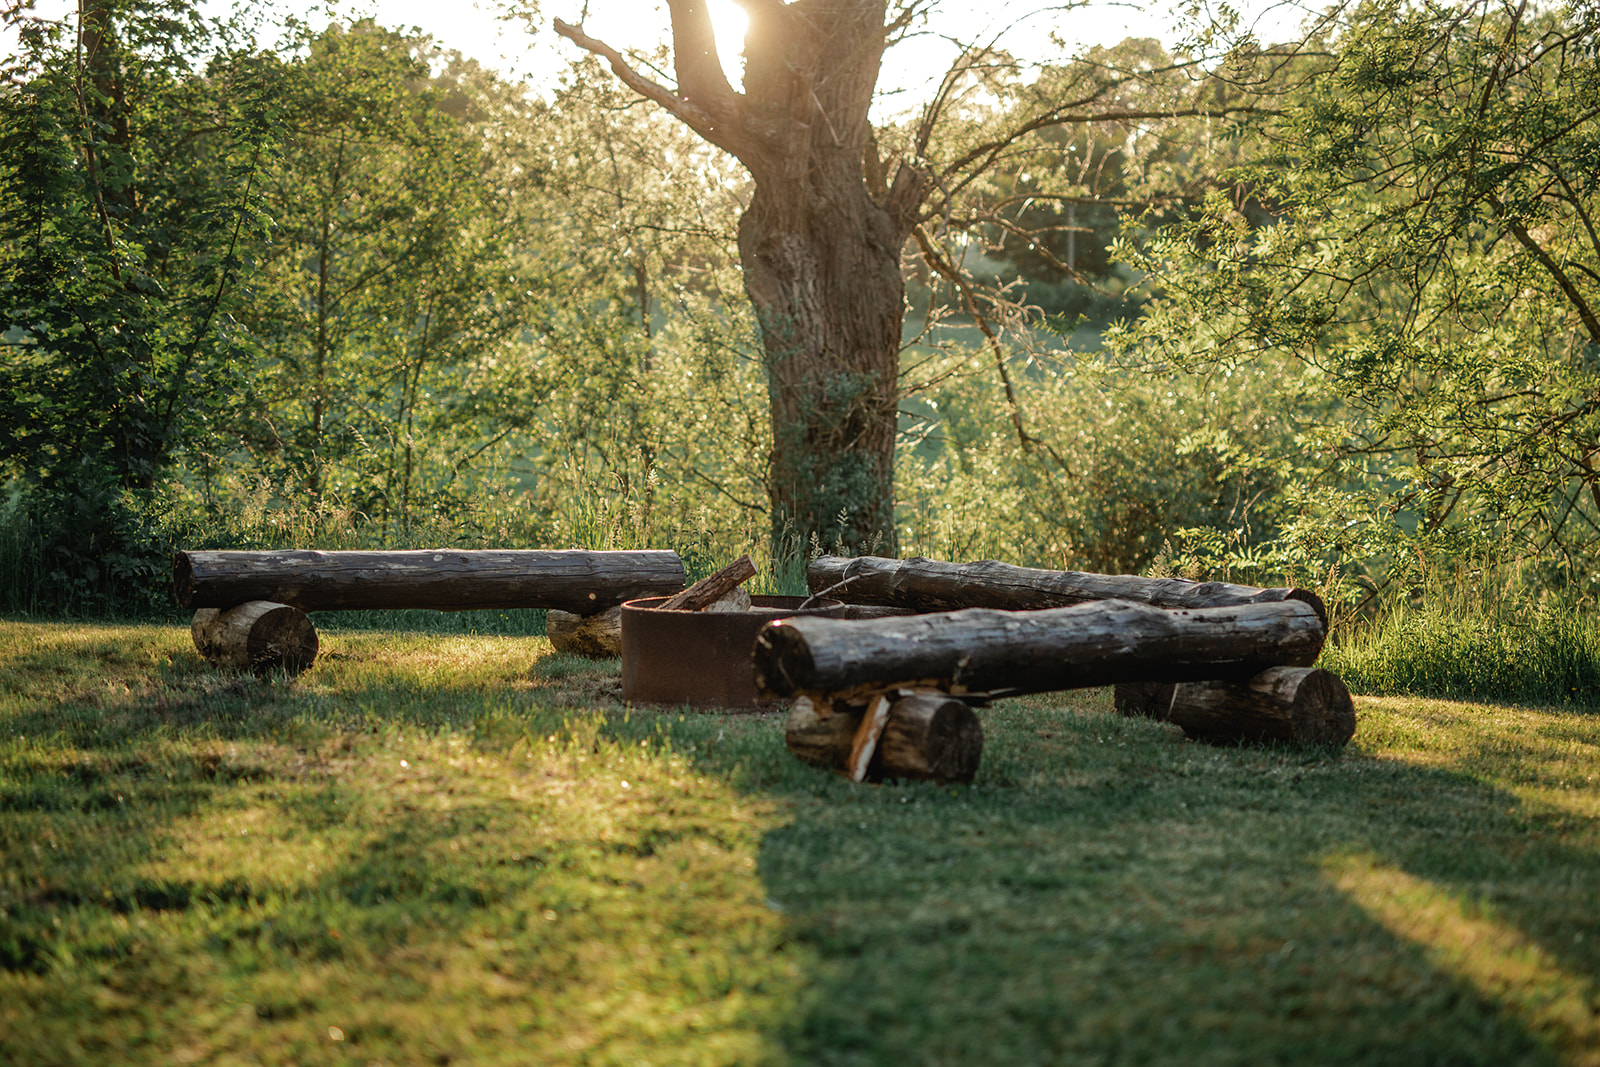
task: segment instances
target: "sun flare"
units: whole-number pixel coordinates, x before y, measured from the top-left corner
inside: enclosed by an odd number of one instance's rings
[[[730,0],[711,0],[708,7],[716,39],[719,58],[725,72],[731,82],[737,84],[742,81],[744,40],[749,18],[742,9]]]

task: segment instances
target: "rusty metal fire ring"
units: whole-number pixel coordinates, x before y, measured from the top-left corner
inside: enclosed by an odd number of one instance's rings
[[[754,683],[752,653],[757,634],[767,622],[800,614],[828,616],[847,610],[839,601],[821,600],[803,612],[797,609],[809,598],[797,596],[753,596],[750,612],[719,612],[656,610],[665,597],[640,598],[623,603],[621,617],[622,669],[622,699],[631,702],[749,710],[762,705]]]

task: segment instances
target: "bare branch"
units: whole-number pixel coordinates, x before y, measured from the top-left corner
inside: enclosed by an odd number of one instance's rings
[[[604,42],[589,36],[578,26],[573,26],[557,18],[553,22],[553,28],[583,49],[607,61],[615,75],[635,93],[658,104],[711,143],[737,154],[733,146],[736,140],[728,135],[734,131],[719,125],[714,116],[698,105],[637,72],[618,51]]]

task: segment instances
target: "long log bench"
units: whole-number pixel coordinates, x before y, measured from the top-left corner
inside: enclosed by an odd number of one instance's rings
[[[674,594],[685,586],[682,560],[674,551],[503,550],[438,549],[387,551],[188,551],[174,555],[174,594],[180,606],[197,610],[191,629],[198,651],[214,664],[249,668],[303,670],[315,660],[318,640],[307,612],[366,609],[428,609],[446,611],[536,608],[592,617],[631,598]]]

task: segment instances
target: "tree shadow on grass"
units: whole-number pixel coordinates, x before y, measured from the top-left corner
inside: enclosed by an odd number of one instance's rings
[[[738,815],[738,792],[634,734],[645,722],[606,700],[616,664],[587,668],[557,660],[530,671],[539,648],[493,648],[475,668],[426,638],[413,645],[375,637],[346,643],[303,679],[217,674],[175,656],[165,676],[114,678],[94,648],[21,650],[4,667],[44,692],[0,708],[0,962],[0,1060],[9,1063],[123,1063],[255,1058],[268,1062],[707,1062],[748,1062],[771,1027],[759,988],[794,983],[795,969],[772,951],[780,926],[755,895],[758,831]]]
[[[1579,808],[1523,801],[1493,781],[1577,784],[1516,733],[1499,733],[1463,756],[1427,767],[1356,746],[1340,756],[1195,746],[1160,725],[1104,714],[1104,703],[1015,701],[987,710],[988,749],[975,787],[853,786],[789,758],[779,717],[621,708],[610,694],[616,669],[530,655],[457,676],[447,661],[417,666],[434,645],[385,651],[354,640],[302,680],[213,675],[175,658],[164,683],[118,696],[89,687],[0,714],[3,923],[0,983],[13,976],[0,1024],[29,1023],[27,1042],[1,1047],[12,1062],[98,1062],[227,1055],[303,1063],[523,1055],[522,1061],[881,1063],[1581,1063],[1595,1028],[1600,863],[1594,819]],[[1583,755],[1596,743],[1588,720],[1558,718],[1538,735]],[[749,901],[741,858],[759,852],[760,897]]]
[[[793,1062],[810,1064],[1245,1063],[1590,1063],[1600,1038],[1600,858],[1593,819],[1533,806],[1462,771],[1419,766],[1354,750],[1337,757],[1248,748],[1215,749],[1183,741],[1166,726],[1035,705],[990,709],[990,751],[974,788],[852,787],[817,774],[810,782],[782,773],[770,786],[792,803],[796,817],[764,842],[761,870],[770,894],[784,907],[795,937],[816,953],[815,984],[779,1037]]]

